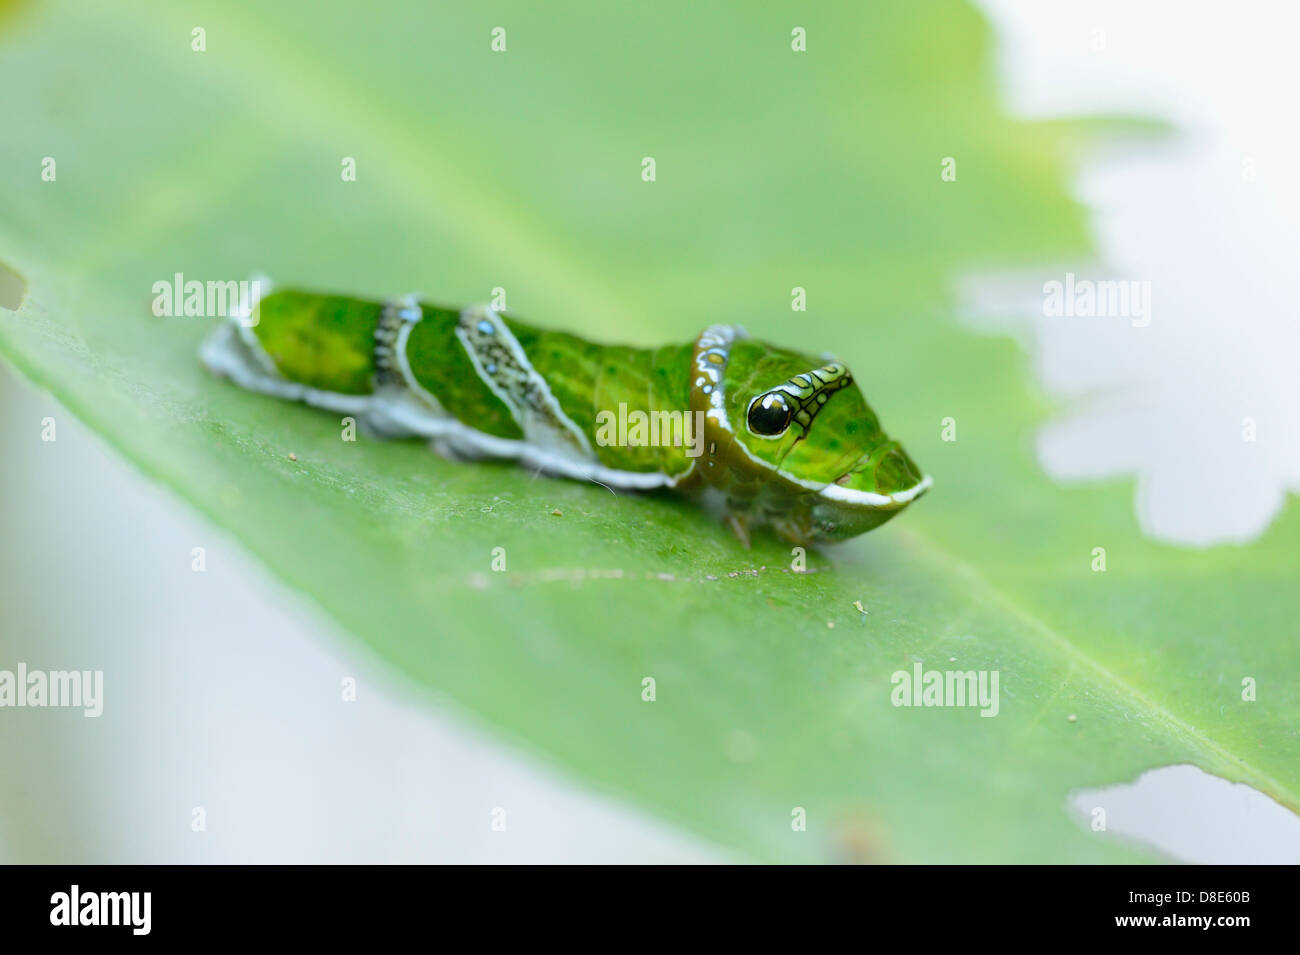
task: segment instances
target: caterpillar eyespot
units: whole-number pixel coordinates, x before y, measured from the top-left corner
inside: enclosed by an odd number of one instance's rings
[[[263,281],[264,296],[224,320],[202,344],[200,359],[213,372],[244,388],[358,417],[375,436],[423,439],[443,457],[460,461],[500,457],[555,476],[597,482],[615,490],[666,490],[721,499],[727,522],[745,542],[750,527],[767,524],[784,538],[798,544],[852,537],[880,525],[927,491],[932,482],[884,431],[844,363],[755,341],[737,326],[709,325],[691,342],[650,349],[603,345],[504,316],[490,306],[447,307],[404,296],[381,302],[307,291],[270,289]]]
[[[750,404],[747,420],[750,431],[757,435],[772,437],[781,435],[788,428],[793,416],[793,411],[781,393],[769,392],[755,398]]]

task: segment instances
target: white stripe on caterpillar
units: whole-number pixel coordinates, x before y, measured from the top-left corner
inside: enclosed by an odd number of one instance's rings
[[[523,432],[525,441],[553,454],[588,462],[597,460],[588,438],[563,411],[543,377],[533,367],[513,334],[497,312],[491,306],[479,305],[462,310],[456,333],[480,378],[509,409]]]

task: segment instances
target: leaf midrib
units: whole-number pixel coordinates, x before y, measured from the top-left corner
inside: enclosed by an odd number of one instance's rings
[[[913,540],[916,550],[931,563],[946,570],[945,579],[959,578],[978,600],[983,598],[1022,623],[1027,629],[1040,635],[1065,659],[1090,671],[1098,680],[1158,720],[1177,737],[1194,747],[1214,755],[1222,762],[1235,767],[1245,776],[1272,789],[1275,795],[1285,799],[1292,809],[1300,807],[1300,800],[1288,786],[1221,744],[1205,731],[1200,729],[1088,654],[1061,632],[992,583],[971,565],[954,555],[927,536],[909,528],[900,530],[899,535]]]

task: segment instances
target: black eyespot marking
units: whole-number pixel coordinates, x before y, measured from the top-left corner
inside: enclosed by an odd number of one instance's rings
[[[800,436],[807,434],[815,417],[834,393],[851,385],[853,380],[846,366],[838,362],[831,362],[825,366],[795,375],[782,384],[760,394],[751,401],[747,414],[747,424],[751,434],[768,437],[778,437],[784,434],[791,425],[797,425]]]
[[[777,392],[768,392],[754,399],[749,408],[747,419],[749,430],[757,435],[770,436],[777,436],[785,432],[789,425],[794,413],[784,394]]]

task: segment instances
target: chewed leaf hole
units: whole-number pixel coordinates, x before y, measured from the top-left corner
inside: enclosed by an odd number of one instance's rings
[[[1132,783],[1072,792],[1067,801],[1068,810],[1098,835],[1108,835],[1152,847],[1179,861],[1201,864],[1300,864],[1300,816],[1247,784],[1233,783],[1186,763],[1147,771]]]
[[[17,311],[21,305],[26,293],[26,282],[24,278],[4,263],[0,261],[0,308]]]

